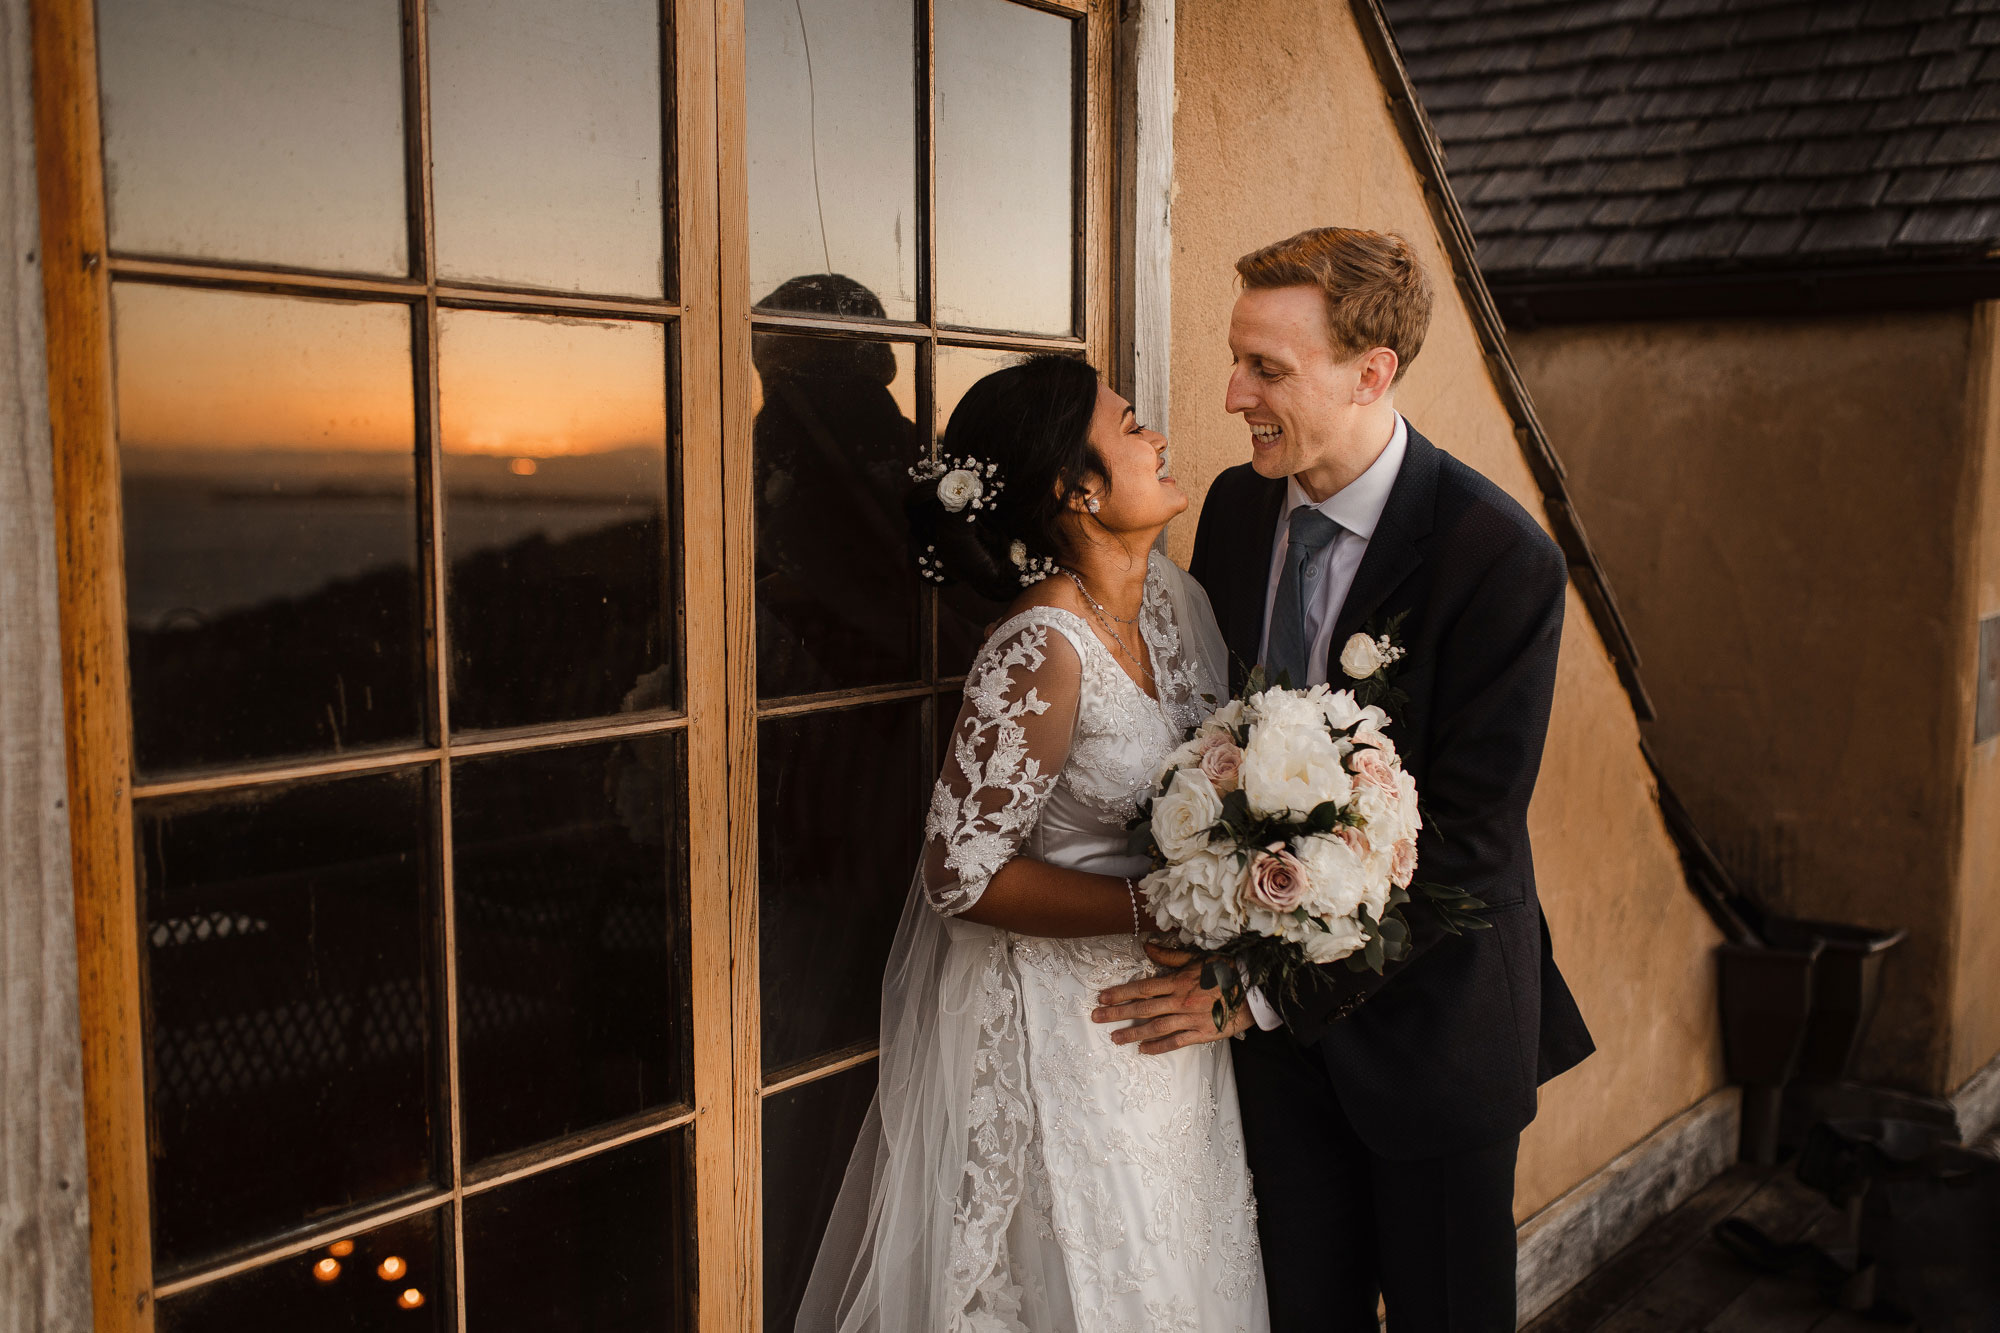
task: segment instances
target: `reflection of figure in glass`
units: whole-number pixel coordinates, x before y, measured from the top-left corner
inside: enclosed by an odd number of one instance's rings
[[[907,535],[900,511],[909,460],[919,453],[917,430],[889,393],[898,369],[887,342],[759,332],[752,341],[764,399],[752,433],[757,472],[756,589],[760,694],[803,694],[858,684],[913,679],[918,673],[916,583],[903,558]],[[790,278],[764,303],[793,311],[881,319],[884,306],[870,290],[839,274],[817,274]]]
[[[1163,759],[1226,689],[1222,639],[1201,588],[1153,547],[1188,499],[1160,467],[1165,445],[1081,360],[1044,355],[981,379],[954,411],[943,449],[951,464],[909,496],[920,566],[933,581],[961,581],[1010,607],[977,658],[926,823],[927,841],[883,983],[879,1085],[802,1305],[798,1333],[1064,1332],[1133,1329],[1262,1333],[1267,1327],[1264,1281],[1228,1046],[1112,1040],[1091,1018],[1099,993],[1149,966],[1142,942],[1148,857],[1131,853],[1126,825]],[[867,769],[869,757],[852,755],[840,773]]]

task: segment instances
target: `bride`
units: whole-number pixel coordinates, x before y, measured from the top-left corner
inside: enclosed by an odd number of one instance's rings
[[[1090,1021],[1099,992],[1150,967],[1141,945],[1149,914],[1125,826],[1162,759],[1227,691],[1224,650],[1205,594],[1153,544],[1189,501],[1163,467],[1165,445],[1082,361],[1049,354],[989,375],[969,391],[949,421],[943,465],[924,470],[910,505],[921,573],[934,582],[960,581],[1012,607],[976,658],[927,821],[925,850],[884,979],[878,1094],[852,1159],[796,1324],[803,1333],[1263,1333],[1269,1324],[1233,1074],[1226,1042],[1147,1055]]]

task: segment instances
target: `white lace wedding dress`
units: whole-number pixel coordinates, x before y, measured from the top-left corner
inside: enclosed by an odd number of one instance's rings
[[[1063,610],[1033,607],[1000,625],[978,656],[927,823],[927,849],[885,978],[880,1085],[811,1279],[796,1328],[812,1333],[1266,1333],[1264,1284],[1233,1075],[1226,1043],[1208,1043],[1153,1057],[1110,1041],[1111,1028],[1089,1021],[1099,991],[1152,967],[1131,933],[1084,939],[1030,938],[960,918],[1012,856],[1118,876],[1144,873],[1146,860],[1129,852],[1126,824],[1163,758],[1227,689],[1222,646],[1206,598],[1184,571],[1153,554],[1139,624],[1161,694],[1157,702],[1136,685],[1085,622]]]

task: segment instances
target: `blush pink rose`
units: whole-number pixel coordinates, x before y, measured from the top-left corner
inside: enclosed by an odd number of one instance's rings
[[[1371,748],[1356,748],[1350,759],[1351,770],[1358,780],[1372,785],[1393,796],[1397,794],[1398,788],[1395,769],[1381,753]]]
[[[1398,888],[1408,888],[1412,881],[1417,864],[1417,852],[1414,839],[1403,839],[1395,844],[1391,851],[1391,879]]]
[[[1371,850],[1370,846],[1363,832],[1356,827],[1343,825],[1335,830],[1335,835],[1359,858],[1365,858]]]
[[[1307,896],[1310,886],[1309,875],[1304,865],[1280,842],[1273,842],[1268,849],[1254,858],[1250,868],[1247,888],[1253,900],[1278,912],[1290,912],[1298,908]]]
[[[1240,772],[1243,760],[1243,752],[1227,734],[1216,734],[1206,742],[1200,754],[1199,765],[1201,771],[1220,794],[1236,790],[1240,783]]]

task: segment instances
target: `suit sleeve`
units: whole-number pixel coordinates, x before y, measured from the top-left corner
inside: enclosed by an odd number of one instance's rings
[[[1531,539],[1519,542],[1491,567],[1450,631],[1439,639],[1426,774],[1420,795],[1425,823],[1419,838],[1417,879],[1461,888],[1492,908],[1521,902],[1532,871],[1525,851],[1527,811],[1540,765],[1552,702],[1566,588],[1566,568],[1553,543]],[[1449,933],[1434,909],[1420,896],[1403,909],[1411,929],[1411,953],[1380,973],[1350,970],[1344,961],[1319,968],[1319,982],[1286,1006],[1285,1017],[1294,1034],[1307,1043],[1425,958]]]
[[[1205,589],[1213,603],[1218,593],[1216,563],[1218,542],[1215,523],[1211,521],[1213,515],[1230,508],[1225,493],[1228,486],[1228,473],[1224,472],[1215,479],[1203,504],[1197,523],[1197,531],[1188,569],[1189,574]]]

